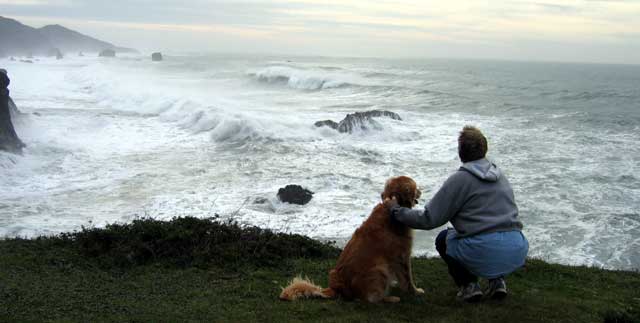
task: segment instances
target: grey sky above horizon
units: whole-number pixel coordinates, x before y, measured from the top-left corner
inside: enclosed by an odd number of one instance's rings
[[[473,1],[451,0],[446,1],[412,0],[391,1],[331,0],[194,0],[188,1],[166,0],[0,0],[0,15],[18,20],[35,28],[48,24],[58,24],[121,46],[138,48],[144,51],[159,50],[174,52],[229,52],[335,56],[476,58],[640,64],[640,0],[605,0]]]

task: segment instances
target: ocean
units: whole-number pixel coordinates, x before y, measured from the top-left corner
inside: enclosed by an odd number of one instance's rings
[[[424,193],[417,207],[422,208],[449,175],[458,169],[457,136],[463,125],[476,125],[490,141],[488,157],[502,169],[513,185],[524,232],[530,243],[530,256],[556,263],[639,270],[640,264],[640,66],[435,59],[408,60],[349,58],[221,55],[166,56],[163,62],[152,62],[149,57],[131,55],[112,59],[69,55],[63,60],[40,58],[34,65],[0,59],[0,67],[9,70],[11,95],[23,114],[14,119],[16,130],[27,146],[22,156],[0,153],[0,237],[34,237],[147,217],[166,219],[178,216],[210,217],[216,214],[242,223],[344,243],[378,202],[386,179],[403,174],[414,178]],[[349,134],[313,126],[316,121],[330,119],[338,122],[348,114],[376,109],[397,112],[402,119],[378,118],[373,126]],[[276,196],[278,188],[297,183],[316,193],[309,204],[302,206],[281,203]],[[416,232],[413,254],[434,256],[437,230]]]

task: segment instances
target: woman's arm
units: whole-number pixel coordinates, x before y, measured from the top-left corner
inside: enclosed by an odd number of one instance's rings
[[[414,210],[396,205],[391,207],[391,216],[397,220],[410,227],[416,229],[429,230],[440,226],[448,222],[459,210],[464,201],[464,197],[461,191],[462,181],[465,174],[457,173],[449,178],[425,207],[424,210]]]

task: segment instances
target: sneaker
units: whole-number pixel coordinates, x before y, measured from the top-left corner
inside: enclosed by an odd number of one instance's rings
[[[487,298],[498,299],[504,299],[507,295],[507,290],[506,283],[503,278],[496,278],[498,279],[493,279],[489,280],[489,282],[486,292],[485,290],[485,295]]]
[[[467,302],[476,302],[482,299],[483,295],[483,293],[478,283],[476,281],[465,286],[460,288],[460,289],[456,296],[460,299],[461,299]]]

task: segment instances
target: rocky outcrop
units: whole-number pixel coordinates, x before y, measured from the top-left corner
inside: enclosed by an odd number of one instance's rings
[[[288,185],[283,188],[279,188],[277,195],[280,201],[289,203],[294,204],[303,205],[308,203],[312,198],[313,192],[304,188],[299,185]]]
[[[359,112],[349,114],[341,121],[337,123],[331,120],[318,121],[314,125],[317,127],[321,127],[326,126],[336,130],[342,133],[351,133],[356,130],[380,129],[383,127],[373,118],[386,117],[396,120],[402,120],[400,116],[393,112],[382,110],[371,110],[373,111]]]
[[[152,61],[162,61],[163,59],[163,57],[161,53],[160,52],[157,52],[153,53],[151,57],[152,59]]]
[[[111,49],[104,49],[99,53],[99,57],[115,57],[116,55],[116,54],[115,50]]]
[[[330,120],[325,120],[321,121],[317,121],[314,125],[317,127],[322,127],[324,126],[329,127],[333,129],[338,129],[339,124],[334,121]]]
[[[6,70],[0,69],[0,150],[16,153],[21,153],[22,149],[25,145],[18,137],[13,126],[11,119],[11,110],[9,102],[11,101],[15,109],[15,105],[11,99],[10,101],[8,86],[10,83],[10,79],[8,78]]]

